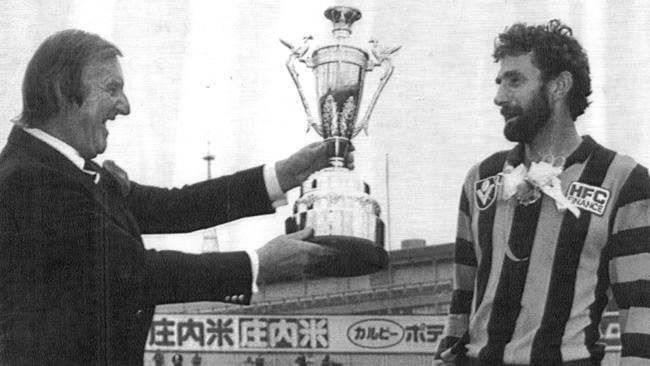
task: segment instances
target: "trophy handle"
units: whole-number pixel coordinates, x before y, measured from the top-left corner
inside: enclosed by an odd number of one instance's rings
[[[385,63],[386,67],[384,73],[381,78],[378,86],[367,108],[364,116],[359,125],[354,130],[352,137],[356,136],[362,129],[367,136],[367,133],[369,119],[380,94],[394,72],[394,67],[391,60],[391,55],[399,50],[401,46],[389,48],[379,48],[377,40],[372,40],[369,42],[375,44],[372,53],[378,62],[374,63],[370,63],[369,71],[373,69],[376,66],[380,66]]]
[[[308,62],[302,58],[305,55],[309,48],[308,41],[312,39],[311,35],[304,38],[304,45],[300,47],[295,47],[288,42],[280,39],[281,43],[291,50],[291,53],[286,63],[286,67],[290,74],[298,91],[303,107],[307,116],[307,128],[306,132],[308,132],[311,126],[322,138],[323,134],[322,128],[315,122],[306,97],[303,90],[299,79],[299,75],[294,65],[296,60],[304,62],[308,65]]]

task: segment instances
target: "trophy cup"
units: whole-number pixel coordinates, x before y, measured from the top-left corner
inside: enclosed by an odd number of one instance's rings
[[[342,6],[329,7],[323,15],[333,23],[334,42],[311,51],[311,36],[304,37],[304,43],[297,48],[285,41],[279,40],[292,51],[286,65],[296,86],[307,117],[307,132],[312,127],[327,143],[330,166],[313,174],[301,185],[300,196],[295,203],[292,216],[285,221],[286,233],[293,233],[307,226],[314,228],[314,236],[310,241],[335,248],[343,254],[336,263],[328,263],[315,270],[321,275],[354,276],[375,272],[388,267],[388,256],[384,246],[384,224],[380,217],[380,206],[370,195],[370,187],[345,166],[345,158],[351,148],[351,140],[362,130],[367,134],[368,121],[379,96],[394,70],[390,56],[401,47],[380,47],[376,40],[371,40],[371,51],[367,52],[360,48],[349,45],[348,38],[351,33],[351,25],[361,18],[361,12],[354,8]],[[297,60],[303,63],[314,72],[319,120],[314,119],[295,66]],[[361,120],[357,124],[366,72],[384,66],[384,72]]]

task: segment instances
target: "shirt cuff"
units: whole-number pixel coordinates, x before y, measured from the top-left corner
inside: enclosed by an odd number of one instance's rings
[[[254,250],[245,250],[248,255],[250,260],[251,266],[252,280],[252,284],[251,288],[253,294],[259,292],[259,289],[257,285],[257,278],[259,270],[259,258],[257,252]]]
[[[266,189],[272,205],[275,208],[286,205],[288,203],[286,195],[282,190],[278,181],[277,176],[275,169],[275,163],[264,164],[263,173]]]

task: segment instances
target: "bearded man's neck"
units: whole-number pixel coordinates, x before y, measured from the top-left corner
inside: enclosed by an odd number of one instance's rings
[[[583,139],[578,133],[574,122],[570,117],[566,117],[559,119],[552,116],[548,123],[539,132],[530,143],[525,143],[526,153],[525,162],[528,166],[532,161],[537,162],[541,160],[546,156],[561,157],[567,158],[571,153],[577,149]]]

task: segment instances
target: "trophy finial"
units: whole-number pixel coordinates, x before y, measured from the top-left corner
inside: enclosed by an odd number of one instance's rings
[[[361,12],[356,8],[344,6],[335,6],[327,9],[324,14],[327,19],[331,20],[333,24],[333,28],[332,32],[337,39],[347,38],[351,33],[351,27],[353,23],[361,18]]]

